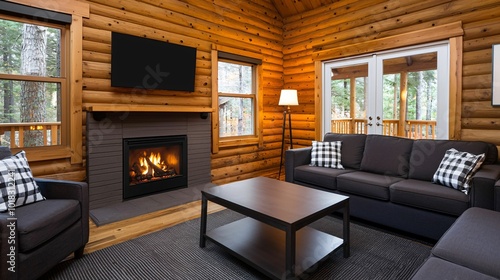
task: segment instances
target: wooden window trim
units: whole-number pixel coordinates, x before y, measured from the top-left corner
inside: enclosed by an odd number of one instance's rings
[[[255,114],[254,118],[255,126],[255,131],[254,135],[248,136],[244,136],[226,137],[222,139],[219,135],[219,122],[218,99],[218,60],[219,62],[218,51],[222,51],[252,58],[259,60],[262,60],[262,56],[259,54],[223,46],[214,46],[211,53],[212,73],[212,108],[214,108],[212,115],[212,153],[218,153],[221,148],[226,148],[250,145],[258,145],[260,149],[263,145],[262,129],[263,125],[262,119],[263,111],[262,99],[263,95],[262,82],[262,64],[254,65],[255,69],[255,94],[253,94],[255,102]]]
[[[462,22],[455,22],[420,30],[406,33],[372,40],[365,42],[353,44],[325,50],[318,50],[313,52],[313,59],[315,62],[315,71],[316,75],[315,84],[315,140],[321,140],[324,134],[322,126],[323,117],[322,106],[322,94],[323,90],[322,77],[322,62],[329,60],[354,56],[398,48],[433,42],[443,40],[449,40],[450,58],[450,63],[449,70],[450,76],[449,85],[449,139],[460,139],[461,131],[461,106],[462,78],[463,42],[464,31],[462,27]]]
[[[72,164],[78,164],[83,163],[82,104],[82,83],[83,71],[82,67],[83,63],[82,53],[83,33],[83,17],[89,18],[90,14],[90,7],[88,3],[74,0],[63,1],[55,0],[16,0],[11,2],[21,4],[32,7],[64,13],[72,15],[72,22],[65,32],[68,32],[63,43],[67,45],[64,65],[69,66],[66,70],[67,76],[67,99],[68,105],[62,114],[66,114],[66,133],[64,141],[65,145],[48,147],[39,147],[25,148],[29,161],[39,161],[69,158]],[[13,149],[14,152],[20,149]]]

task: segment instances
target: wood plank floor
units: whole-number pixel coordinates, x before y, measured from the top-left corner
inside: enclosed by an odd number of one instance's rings
[[[90,253],[125,241],[131,239],[181,223],[192,219],[199,218],[201,213],[201,201],[199,200],[190,203],[162,210],[121,221],[97,227],[94,222],[90,219],[90,232],[89,241],[85,248],[85,253]],[[225,209],[225,208],[219,205],[209,202],[208,205],[208,213],[213,213]]]

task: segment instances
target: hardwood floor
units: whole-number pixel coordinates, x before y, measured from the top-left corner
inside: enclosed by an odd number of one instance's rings
[[[90,225],[90,232],[89,241],[85,248],[85,253],[90,253],[125,241],[131,239],[181,223],[186,221],[200,217],[201,209],[201,200],[162,210],[125,220],[97,227],[92,220],[89,221]],[[208,213],[213,213],[225,209],[225,208],[219,205],[209,202],[208,207]]]

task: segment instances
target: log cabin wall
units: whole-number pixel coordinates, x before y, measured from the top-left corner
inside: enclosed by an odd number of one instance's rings
[[[299,145],[309,145],[314,138],[315,102],[314,92],[315,68],[313,53],[315,49],[329,50],[338,47],[406,33],[432,27],[461,21],[464,32],[463,41],[463,62],[462,91],[456,104],[461,104],[458,122],[458,138],[464,140],[479,140],[488,141],[500,146],[500,108],[491,107],[492,63],[492,44],[500,44],[500,2],[496,0],[475,1],[463,0],[414,0],[398,1],[376,0],[346,0],[294,16],[284,18],[284,33],[283,62],[285,88],[298,88],[300,106],[292,108],[294,127],[293,135]]]
[[[263,55],[263,75],[264,115],[259,117],[266,119],[263,130],[265,145],[260,147],[243,143],[239,147],[222,148],[213,155],[211,167],[212,181],[217,184],[255,176],[269,174],[279,161],[278,155],[281,142],[280,132],[274,128],[281,125],[281,121],[273,119],[278,96],[283,84],[282,73],[282,20],[270,1],[242,1],[158,0],[124,0],[120,1],[98,0],[88,0],[90,7],[90,17],[83,22],[83,106],[91,108],[104,105],[128,104],[132,106],[143,105],[188,105],[196,107],[212,107],[212,97],[211,50],[220,46]],[[113,31],[197,48],[197,61],[195,87],[195,92],[152,91],[147,93],[131,94],[130,90],[111,87],[110,77],[111,65],[111,35]],[[271,111],[270,118],[267,111]]]
[[[292,107],[294,147],[309,146],[316,136],[315,129],[315,82],[316,76],[313,52],[319,48],[326,49],[414,31],[460,21],[464,30],[463,49],[462,93],[459,101],[461,105],[459,124],[461,140],[484,140],[500,145],[500,109],[491,107],[491,46],[500,42],[500,3],[496,0],[471,1],[467,0],[413,0],[399,1],[377,0],[342,0],[298,15],[282,18],[269,0],[256,1],[203,0],[124,0],[120,1],[88,0],[83,2],[90,6],[90,17],[83,17],[83,97],[83,107],[92,104],[155,104],[183,105],[187,103],[196,107],[212,107],[211,76],[211,51],[214,47],[221,46],[262,54],[263,58],[263,113],[260,117],[262,121],[263,146],[241,144],[237,147],[221,148],[219,152],[212,155],[211,165],[212,181],[217,184],[261,175],[275,176],[277,172],[281,142],[282,107],[278,105],[280,88],[296,88],[299,92],[299,106]],[[112,31],[151,38],[198,48],[195,93],[164,91],[151,91],[145,99],[110,86],[110,44]],[[66,158],[35,163],[32,167],[34,175],[64,179],[85,180],[85,164],[73,164]],[[37,0],[11,0],[38,6],[44,6]],[[85,110],[82,114],[82,127],[73,131],[85,133]],[[86,135],[82,135],[84,156]]]

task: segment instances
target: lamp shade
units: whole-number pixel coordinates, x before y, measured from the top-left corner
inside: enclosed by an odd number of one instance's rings
[[[282,89],[281,92],[280,96],[279,103],[280,106],[284,106],[299,105],[298,102],[297,90],[293,89]]]

